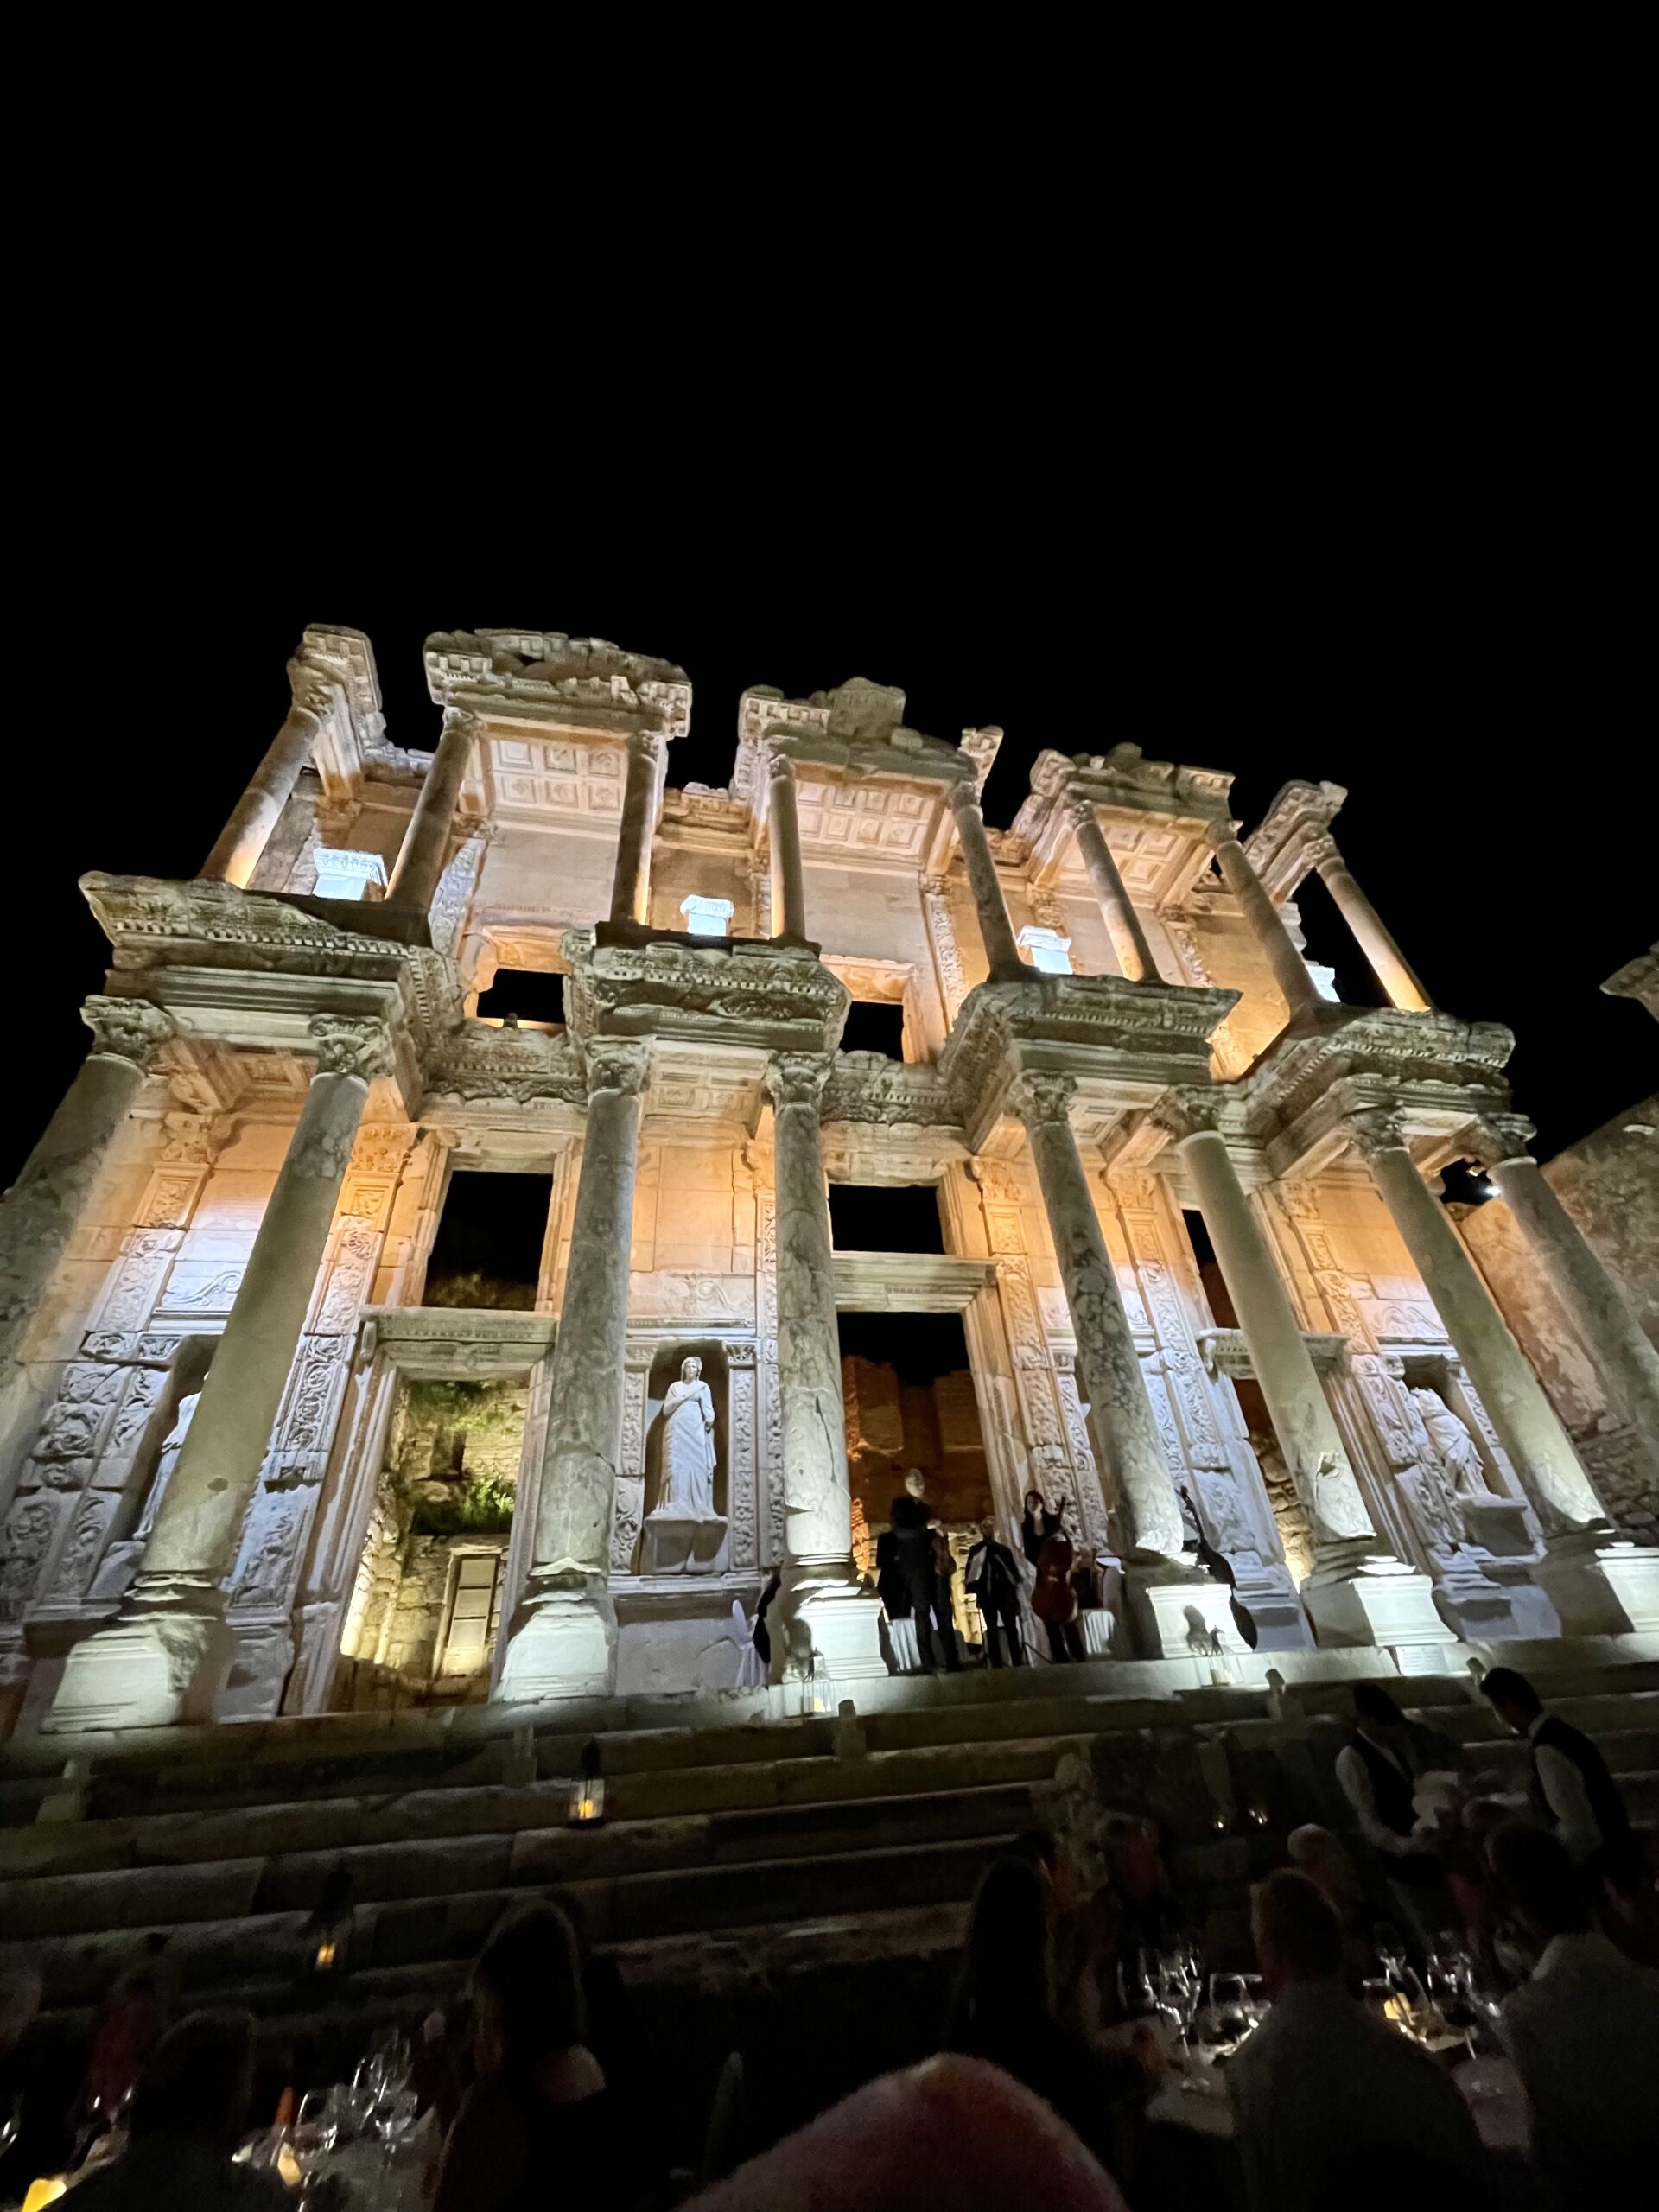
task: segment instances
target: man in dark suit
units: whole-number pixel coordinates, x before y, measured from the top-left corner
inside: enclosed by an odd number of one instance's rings
[[[993,1668],[1004,1664],[999,1650],[997,1631],[1000,1625],[1014,1666],[1027,1664],[1020,1624],[1018,1568],[1013,1552],[997,1540],[995,1521],[988,1516],[979,1522],[981,1541],[970,1549],[966,1563],[965,1587],[977,1603],[984,1626],[986,1658]]]
[[[937,1671],[932,1630],[935,1610],[940,1606],[932,1529],[933,1515],[924,1497],[924,1479],[918,1469],[912,1468],[906,1474],[904,1491],[893,1502],[888,1517],[893,1540],[894,1577],[902,1586],[916,1626],[918,1656],[924,1671]],[[957,1671],[961,1663],[950,1621],[947,1592],[939,1624],[943,1636],[944,1664],[947,1671]]]
[[[1528,1740],[1531,1755],[1534,1802],[1573,1860],[1592,1877],[1624,1875],[1637,1852],[1628,1808],[1600,1751],[1587,1734],[1548,1712],[1531,1682],[1514,1669],[1495,1666],[1482,1677],[1481,1692],[1512,1732]]]

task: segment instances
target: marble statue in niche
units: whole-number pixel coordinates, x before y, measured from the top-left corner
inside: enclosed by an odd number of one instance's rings
[[[718,1466],[714,1394],[703,1378],[703,1360],[694,1353],[680,1360],[678,1377],[665,1390],[653,1438],[658,1474],[658,1503],[643,1524],[641,1570],[645,1575],[712,1573],[721,1572],[726,1558],[728,1522],[715,1509],[715,1482]]]
[[[716,1458],[714,1437],[715,1417],[712,1393],[702,1378],[702,1363],[694,1355],[683,1361],[679,1378],[669,1387],[664,1402],[662,1451],[663,1486],[658,1510],[683,1519],[699,1521],[715,1519],[714,1487]]]
[[[1482,1458],[1466,1424],[1434,1389],[1427,1386],[1413,1388],[1409,1394],[1418,1411],[1430,1443],[1457,1496],[1481,1502],[1492,1497]]]
[[[133,1541],[145,1542],[151,1535],[168,1487],[170,1482],[201,1395],[200,1389],[181,1399],[175,1424],[163,1440],[156,1467],[139,1521],[133,1532]]]

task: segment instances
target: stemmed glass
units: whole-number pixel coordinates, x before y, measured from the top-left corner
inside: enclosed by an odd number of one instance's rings
[[[312,2090],[301,2101],[296,2120],[289,2132],[289,2145],[304,2177],[308,2177],[323,2158],[334,2148],[340,2133],[340,2111],[331,2091]]]
[[[412,2056],[409,2040],[395,2025],[378,2031],[370,2044],[370,2062],[375,2071],[377,2086],[382,2094],[403,2088],[408,2082],[412,2066]]]
[[[1385,1977],[1392,1986],[1403,1990],[1406,1947],[1396,1929],[1389,1921],[1376,1923],[1373,1931],[1372,1947],[1385,1972]]]
[[[1160,2009],[1175,2021],[1183,2044],[1191,2044],[1193,2022],[1200,1997],[1201,1985],[1195,1959],[1189,1947],[1180,1947],[1160,1955],[1157,1963],[1156,1990]]]
[[[1160,2010],[1159,1993],[1154,1982],[1150,1955],[1141,1950],[1135,1967],[1132,1968],[1122,1959],[1118,1961],[1117,1974],[1119,1994],[1125,2017],[1130,2019],[1148,2018]]]
[[[1246,1980],[1242,1974],[1217,1973],[1211,1978],[1211,2002],[1218,2044],[1235,2049],[1249,2034],[1254,2024],[1250,2012]]]

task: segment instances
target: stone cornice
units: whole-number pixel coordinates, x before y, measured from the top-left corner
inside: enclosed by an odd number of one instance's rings
[[[1207,1084],[1211,1037],[1238,997],[1233,990],[1131,982],[1121,977],[1033,976],[1030,982],[982,983],[966,998],[939,1065],[942,1077],[971,1143],[977,1144],[1003,1109],[1008,1084],[1019,1072],[1057,1072],[1144,1097],[1177,1084]]]
[[[1030,772],[1030,791],[1014,819],[1012,833],[1034,849],[1042,842],[1058,807],[1074,796],[1098,806],[1133,814],[1147,814],[1197,824],[1224,810],[1232,780],[1230,774],[1145,759],[1138,746],[1121,743],[1106,754],[1065,754],[1051,748],[1040,752]]]
[[[288,671],[296,703],[316,715],[321,727],[312,755],[327,797],[336,802],[350,798],[359,789],[365,764],[386,750],[385,724],[372,641],[358,630],[313,625],[308,626]]]
[[[600,1035],[681,1037],[693,1041],[750,1046],[771,1051],[829,1052],[839,1038],[849,1000],[844,985],[809,951],[785,950],[764,942],[659,939],[640,944],[607,944],[579,947],[566,940],[575,955],[567,987],[567,1012],[572,1030],[581,1039]]]
[[[362,1315],[358,1355],[365,1363],[378,1356],[413,1378],[492,1379],[523,1373],[535,1367],[550,1352],[557,1333],[554,1316],[521,1310],[429,1307],[370,1307]]]
[[[823,1121],[899,1127],[958,1127],[956,1104],[936,1065],[898,1063],[878,1053],[839,1052],[836,1056],[823,1105]]]
[[[585,1104],[587,1090],[575,1045],[569,1035],[497,1027],[469,1020],[442,1039],[431,1056],[426,1070],[427,1096],[467,1101],[503,1099],[524,1103],[538,1099],[556,1099],[578,1108]]]
[[[423,654],[431,697],[442,702],[463,704],[486,717],[497,715],[605,732],[655,731],[670,739],[683,736],[690,728],[692,693],[685,672],[672,664],[624,651],[606,640],[521,630],[490,629],[472,632],[435,633],[427,639]]]
[[[1291,896],[1316,861],[1316,851],[1320,841],[1328,845],[1330,826],[1348,795],[1344,788],[1332,782],[1291,781],[1280,789],[1260,824],[1243,843],[1246,855],[1276,904]]]
[[[731,787],[732,795],[760,807],[765,790],[761,763],[772,753],[782,752],[796,760],[867,775],[890,775],[930,781],[982,783],[1002,734],[994,728],[965,732],[960,747],[910,728],[904,724],[905,693],[861,678],[855,678],[803,701],[788,700],[770,686],[751,686],[740,698],[737,753]]]
[[[1655,945],[1619,969],[1600,986],[1603,992],[1611,995],[1632,998],[1641,1002],[1650,1014],[1659,1020],[1659,944]]]

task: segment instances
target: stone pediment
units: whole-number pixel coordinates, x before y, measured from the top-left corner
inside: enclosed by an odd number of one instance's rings
[[[435,633],[425,641],[424,656],[429,694],[436,702],[575,727],[607,730],[652,729],[672,739],[690,730],[692,689],[684,671],[671,663],[626,652],[608,641],[553,632],[491,629],[474,632]]]
[[[601,943],[578,950],[566,988],[569,1025],[579,1038],[666,1036],[782,1051],[819,1052],[833,1049],[844,1022],[849,996],[844,986],[811,953],[782,950],[768,943],[661,938],[638,944]]]

